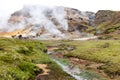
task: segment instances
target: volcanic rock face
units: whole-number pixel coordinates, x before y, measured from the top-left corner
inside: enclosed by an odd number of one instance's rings
[[[76,9],[68,8],[66,8],[67,14],[67,18],[69,27],[68,31],[70,31],[81,30],[79,31],[84,30],[88,27],[86,26],[84,25],[89,25],[90,20],[90,16],[93,14],[89,15],[87,14],[88,12],[82,12]],[[91,12],[89,12],[89,13],[90,13]]]
[[[59,7],[49,7],[33,6],[25,6],[24,8],[12,14],[8,21],[8,30],[6,31],[10,32],[15,33],[14,35],[25,34],[23,35],[30,36],[39,36],[43,35],[55,37],[59,37],[63,38],[67,36],[71,35],[71,32],[78,36],[79,35],[80,37],[80,33],[88,28],[89,25],[93,25],[94,19],[95,14],[91,12],[82,12],[76,9],[71,8]],[[16,31],[17,30],[20,32],[16,33]],[[14,36],[13,35],[9,35],[12,36]],[[76,32],[77,30],[77,34]],[[8,32],[7,34],[9,34]]]

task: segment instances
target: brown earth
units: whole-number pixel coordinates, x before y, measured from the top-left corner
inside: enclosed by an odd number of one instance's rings
[[[47,70],[47,65],[45,64],[36,64],[36,66],[43,70],[43,73],[41,74],[38,75],[49,75],[50,70],[48,68]]]

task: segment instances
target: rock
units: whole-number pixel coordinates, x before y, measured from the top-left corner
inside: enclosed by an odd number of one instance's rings
[[[98,25],[104,22],[106,22],[114,19],[116,12],[108,10],[99,10],[95,15],[95,25]]]
[[[94,17],[94,13],[92,12],[82,12],[76,9],[70,8],[66,8],[67,14],[67,18],[69,27],[68,31],[71,31],[69,32],[77,30],[83,31],[81,30],[85,31],[87,29],[88,25],[93,25]]]

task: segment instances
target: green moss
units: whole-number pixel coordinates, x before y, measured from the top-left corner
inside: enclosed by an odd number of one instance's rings
[[[120,64],[118,63],[108,63],[106,64],[101,66],[97,69],[104,70],[104,72],[105,72],[112,78],[116,76],[119,76],[120,74]]]
[[[33,40],[24,40],[12,39],[4,38],[0,38],[0,80],[34,80],[36,75],[41,74],[43,72],[42,69],[39,68],[34,65],[37,64],[47,64],[49,69],[50,69],[52,74],[48,75],[49,79],[50,80],[55,80],[55,79],[59,80],[59,78],[62,79],[63,77],[66,79],[64,80],[68,80],[68,78],[72,78],[70,79],[73,80],[75,79],[63,71],[62,70],[56,63],[52,61],[46,53],[46,47],[41,41]],[[57,76],[56,72],[57,71],[58,71],[57,73],[59,73]],[[67,75],[67,78],[65,78],[66,77]]]
[[[60,62],[65,65],[68,65],[69,63],[70,62],[66,59],[60,59]]]
[[[82,76],[84,79],[89,80],[106,80],[102,78],[103,77],[97,74],[91,70],[86,70],[88,71],[84,71],[78,75]]]
[[[63,71],[62,71],[61,67],[57,65],[56,65],[54,62],[51,66],[50,63],[48,68],[51,68],[50,76],[47,77],[47,80],[52,80],[50,79],[55,80],[57,79],[58,80],[76,80],[68,74],[67,74]],[[55,73],[56,73],[56,74],[55,75]]]

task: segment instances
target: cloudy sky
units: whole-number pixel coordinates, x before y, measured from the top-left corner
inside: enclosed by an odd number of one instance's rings
[[[120,0],[0,0],[0,16],[11,13],[22,8],[24,4],[25,5],[37,5],[35,4],[39,5],[52,6],[64,6],[69,7],[76,8],[82,11],[91,11],[95,12],[99,10],[107,10],[105,9],[110,10],[120,10]]]

